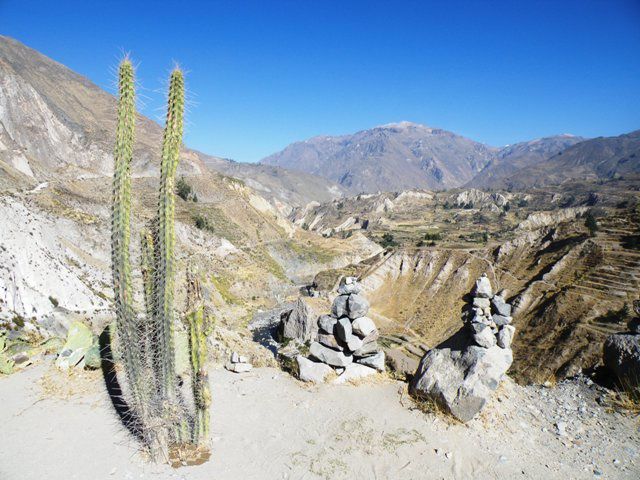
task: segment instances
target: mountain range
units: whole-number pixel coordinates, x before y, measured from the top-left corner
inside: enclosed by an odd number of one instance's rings
[[[324,203],[349,194],[416,189],[441,190],[460,187],[491,189],[522,189],[562,183],[568,180],[602,180],[640,173],[640,131],[614,137],[584,138],[567,134],[552,136],[498,148],[486,145],[448,131],[404,121],[340,136],[319,136],[295,143],[255,164],[238,162],[183,148],[181,166],[182,175],[200,174],[208,170],[239,179],[285,213],[313,201]],[[84,77],[11,38],[0,36],[0,156],[1,186],[17,182],[33,183],[54,179],[75,179],[110,175],[112,158],[112,136],[115,126],[115,98]],[[135,176],[156,175],[162,126],[139,114],[134,169]]]
[[[279,166],[322,176],[343,186],[352,194],[403,190],[417,188],[439,190],[461,187],[492,189],[525,189],[529,187],[556,184],[569,180],[602,180],[640,172],[640,162],[638,158],[638,131],[615,137],[601,137],[588,140],[582,137],[566,134],[551,136],[497,148],[482,144],[448,131],[408,122],[400,122],[341,136],[320,136],[291,144],[283,150],[262,160],[263,164]]]

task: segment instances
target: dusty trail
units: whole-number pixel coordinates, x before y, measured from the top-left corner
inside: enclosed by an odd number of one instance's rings
[[[561,479],[592,478],[637,478],[640,474],[640,435],[638,421],[606,412],[594,402],[599,392],[585,383],[570,382],[555,389],[520,387],[507,380],[483,416],[467,425],[451,424],[441,417],[411,409],[412,401],[404,395],[404,384],[383,378],[361,385],[305,387],[281,371],[264,367],[242,377],[219,369],[212,371],[213,413],[212,424],[213,460],[202,466],[173,469],[167,466],[146,464],[112,412],[98,373],[68,379],[43,364],[0,380],[0,421],[3,447],[0,451],[0,476],[1,480],[146,479],[353,479],[452,479],[533,478]],[[556,421],[566,421],[566,435],[557,435]],[[51,393],[59,389],[71,391],[70,398],[60,398]]]

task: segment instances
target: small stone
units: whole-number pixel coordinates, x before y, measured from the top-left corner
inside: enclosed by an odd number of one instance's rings
[[[381,351],[373,355],[356,359],[355,362],[375,369],[381,372],[385,372],[385,352]]]
[[[324,334],[319,333],[317,337],[317,341],[323,345],[328,347],[339,351],[343,351],[343,347],[338,343],[338,341],[334,335]]]
[[[30,357],[25,352],[21,352],[16,354],[12,357],[12,361],[17,365],[24,363],[28,361]]]
[[[349,318],[353,320],[358,318],[363,317],[367,314],[369,307],[369,303],[366,298],[358,294],[349,295],[348,302],[348,314]]]
[[[321,315],[318,319],[318,327],[323,331],[328,334],[334,334],[334,328],[337,322],[337,318],[329,315]]]
[[[352,352],[358,350],[363,347],[363,343],[362,339],[361,339],[355,335],[351,335],[347,341],[346,343],[347,345],[347,349]]]
[[[230,362],[225,365],[226,369],[232,372],[237,373],[245,373],[251,371],[253,367],[251,364],[245,363],[232,363]]]
[[[510,348],[515,332],[515,328],[511,325],[504,325],[499,331],[497,337],[497,343],[500,347],[505,349]]]
[[[499,314],[494,314],[492,317],[493,322],[498,326],[509,325],[512,321],[512,317],[508,316],[504,316]]]
[[[352,335],[352,327],[351,322],[348,317],[343,317],[338,320],[335,328],[336,332],[336,336],[341,340],[345,342],[349,340]]]
[[[496,345],[496,338],[492,331],[490,327],[482,324],[477,323],[472,325],[473,337],[473,341],[478,345],[484,348],[490,348]]]
[[[374,354],[380,350],[379,346],[376,341],[373,341],[363,345],[361,348],[354,351],[353,354],[356,357],[365,357]]]
[[[491,304],[494,310],[494,312],[505,317],[510,317],[512,309],[511,305],[507,303],[503,297],[497,295],[491,300]]]
[[[376,341],[379,337],[379,332],[377,329],[365,337],[363,339],[362,337],[363,344],[367,344]]]
[[[559,436],[565,436],[566,434],[566,426],[567,426],[566,422],[560,421],[559,421],[555,424],[558,437]]]
[[[347,305],[350,295],[338,295],[334,300],[332,307],[332,313],[335,318],[338,318],[346,316],[348,311],[347,309]]]
[[[475,296],[483,298],[491,298],[493,295],[491,284],[485,273],[476,281],[475,290]]]
[[[301,381],[316,383],[323,383],[327,376],[331,374],[333,370],[328,364],[315,362],[300,355],[296,357],[298,365],[299,377]]]
[[[356,318],[352,324],[352,328],[354,333],[361,337],[365,337],[370,334],[374,332],[376,328],[375,324],[371,318],[365,316],[365,317]]]
[[[485,309],[490,307],[491,302],[489,298],[477,297],[476,296],[473,300],[473,307],[479,308],[484,310]]]
[[[232,352],[231,359],[230,358],[231,363],[239,363],[239,355],[236,351]]]
[[[342,352],[337,351],[327,347],[317,342],[311,344],[309,352],[311,356],[329,365],[340,367],[344,367],[352,363],[353,359],[351,356],[346,355]]]
[[[356,363],[346,366],[344,372],[334,380],[330,383],[337,384],[343,384],[347,382],[363,378],[377,373],[375,369],[367,366]]]
[[[361,289],[360,285],[357,281],[357,277],[343,277],[340,282],[337,292],[342,295],[345,294],[356,294],[360,293]]]

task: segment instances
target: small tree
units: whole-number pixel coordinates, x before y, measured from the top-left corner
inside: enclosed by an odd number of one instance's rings
[[[590,211],[586,214],[585,219],[585,225],[588,230],[589,230],[590,236],[594,237],[599,228],[597,221],[595,217],[591,211]]]

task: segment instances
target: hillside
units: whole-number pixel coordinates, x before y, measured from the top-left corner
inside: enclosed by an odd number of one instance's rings
[[[350,135],[336,136],[321,136],[292,144],[281,151],[263,159],[260,163],[298,170],[321,176],[336,182],[353,193],[402,190],[411,188],[442,189],[460,186],[469,181],[493,159],[498,150],[444,130],[407,122],[401,122],[377,127]]]
[[[76,73],[13,40],[0,37],[0,249],[0,321],[32,319],[47,329],[57,330],[75,318],[88,319],[98,326],[110,318],[110,210],[116,99]],[[296,283],[312,277],[319,268],[347,263],[373,254],[380,248],[363,237],[346,240],[323,239],[293,228],[280,211],[288,211],[293,205],[275,205],[242,181],[208,170],[203,160],[211,158],[183,147],[179,171],[197,195],[198,202],[177,199],[176,211],[177,253],[181,273],[187,265],[197,265],[205,276],[204,286],[221,322],[240,327],[253,310],[296,292]],[[133,170],[133,246],[139,245],[139,227],[148,223],[155,214],[162,128],[157,123],[138,115]],[[307,202],[300,195],[292,201]],[[184,291],[179,288],[179,303]]]
[[[512,189],[523,189],[548,185],[560,184],[572,180],[583,180],[588,181],[613,179],[628,176],[637,176],[640,172],[640,129],[630,133],[612,137],[600,137],[578,143],[550,157],[546,160],[521,169],[507,177],[498,184],[492,186],[502,186]]]
[[[586,140],[582,137],[565,134],[518,143],[501,148],[494,159],[465,186],[476,188],[499,188],[503,187],[502,181],[507,177],[511,176],[521,169],[538,164],[576,144]]]
[[[58,179],[87,178],[99,175],[111,175],[112,134],[115,128],[115,98],[82,76],[13,39],[0,35],[0,168],[15,182],[28,182]],[[240,164],[183,148],[180,171],[184,175],[201,174],[208,168],[244,181],[287,214],[292,207],[304,205],[314,200],[324,202],[340,196],[342,192],[338,186],[324,179],[297,172],[251,164]],[[162,130],[160,124],[138,114],[134,175],[149,176],[156,174]],[[8,180],[2,179],[0,186]]]

